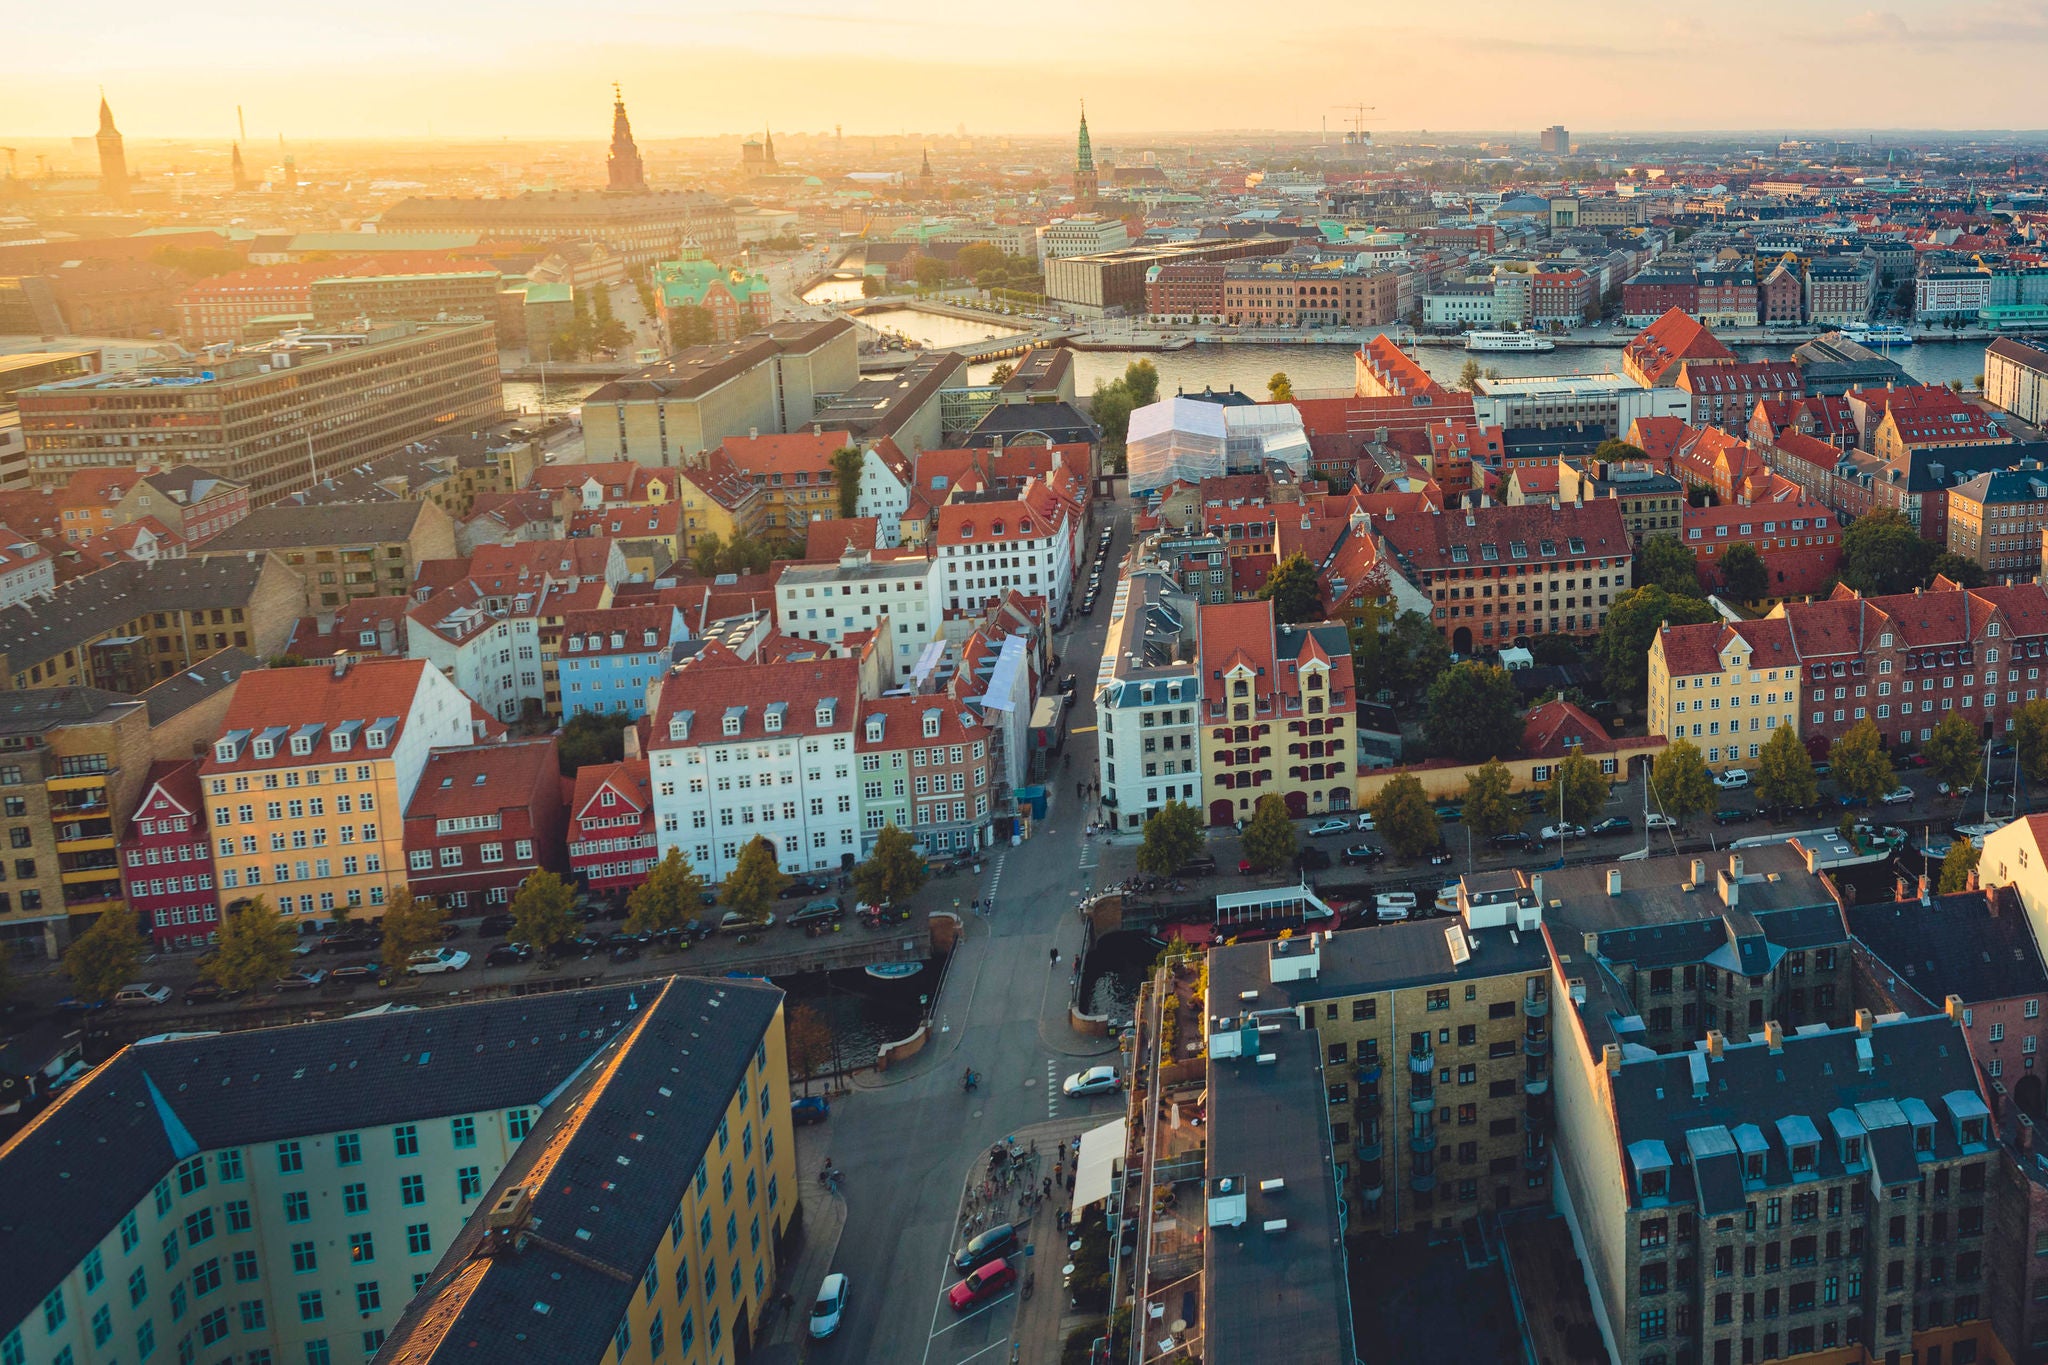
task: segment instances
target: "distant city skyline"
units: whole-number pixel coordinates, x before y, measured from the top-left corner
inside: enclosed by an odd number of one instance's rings
[[[643,141],[769,126],[794,132],[844,125],[851,136],[903,132],[1041,135],[1068,130],[1084,96],[1101,139],[1113,146],[1122,130],[1343,129],[1345,102],[1376,105],[1372,129],[1585,130],[1794,132],[1886,128],[1912,130],[2040,129],[2048,116],[2031,92],[2048,37],[2048,5],[2038,0],[1903,0],[1881,10],[1850,0],[1810,0],[1791,9],[1733,0],[1711,18],[1648,11],[1633,25],[1601,6],[1543,6],[1476,0],[1439,28],[1428,11],[1376,0],[1252,28],[1237,5],[1191,0],[1163,24],[1154,8],[1095,0],[1049,0],[1030,14],[913,0],[848,0],[835,7],[669,12],[611,3],[570,13],[528,0],[486,6],[467,0],[420,6],[368,0],[346,12],[260,8],[243,0],[197,8],[108,0],[84,31],[77,11],[46,7],[10,19],[11,80],[0,94],[0,134],[19,139],[89,135],[102,84],[131,140],[234,135],[236,103],[246,107],[252,138],[604,137],[612,80],[621,81]],[[1852,62],[1863,98],[1846,101],[1841,82],[1820,79],[1829,52]]]

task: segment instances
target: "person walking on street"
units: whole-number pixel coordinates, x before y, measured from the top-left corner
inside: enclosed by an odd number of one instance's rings
[[[1056,946],[1050,949],[1050,964],[1057,965],[1060,959],[1060,954],[1059,950]]]

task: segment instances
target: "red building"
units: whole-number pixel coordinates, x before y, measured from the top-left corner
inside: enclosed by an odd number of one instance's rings
[[[1769,578],[1769,595],[1778,598],[1818,594],[1839,568],[1841,527],[1832,511],[1801,496],[1796,501],[1684,508],[1681,514],[1681,539],[1696,554],[1696,571],[1703,589],[1717,592],[1721,586],[1720,559],[1731,545],[1747,542],[1759,552]]]
[[[1804,397],[1804,378],[1802,369],[1788,361],[1695,364],[1682,362],[1677,387],[1690,395],[1692,424],[1713,425],[1735,433],[1743,431],[1758,399],[1799,399]]]
[[[624,892],[639,884],[659,857],[649,763],[645,759],[586,766],[578,770],[570,810],[568,857],[570,869],[592,892]]]
[[[405,815],[403,838],[408,860],[408,884],[416,896],[435,899],[444,909],[459,914],[508,903],[523,880],[536,869],[560,870],[565,866],[563,838],[565,820],[554,739],[550,738],[432,750]]]
[[[129,906],[140,915],[157,948],[163,949],[193,948],[214,942],[218,929],[218,905],[196,760],[160,760],[151,766],[146,789],[129,822],[119,848]]]
[[[1149,315],[1162,318],[1196,320],[1220,318],[1224,309],[1225,268],[1221,262],[1184,261],[1167,263],[1151,268],[1146,281],[1146,307]]]
[[[1595,286],[1592,277],[1576,267],[1560,271],[1537,271],[1532,275],[1530,315],[1538,323],[1553,322],[1574,323],[1583,321],[1591,315],[1595,300]]]
[[[1759,286],[1759,321],[1765,325],[1798,325],[1804,318],[1804,291],[1800,275],[1795,265],[1789,261],[1780,263],[1772,269]]]

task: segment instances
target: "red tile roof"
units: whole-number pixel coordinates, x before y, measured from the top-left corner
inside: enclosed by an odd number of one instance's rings
[[[610,537],[624,539],[647,538],[673,538],[679,530],[682,503],[670,503],[577,511],[572,514],[568,530],[571,537]]]
[[[938,510],[938,524],[934,541],[935,545],[978,545],[1027,541],[1057,534],[1061,512],[1057,505],[1039,508],[1021,500],[946,504]]]
[[[1497,505],[1424,516],[1392,518],[1377,524],[1380,532],[1419,572],[1496,563],[1503,565],[1629,554],[1630,548],[1618,500],[1598,499],[1581,505]],[[1481,546],[1494,545],[1497,559],[1486,559]],[[1516,557],[1512,546],[1522,544],[1525,554]],[[1453,549],[1463,549],[1464,557],[1456,557]],[[1572,548],[1575,539],[1584,547]]]
[[[564,611],[562,626],[562,654],[578,657],[601,656],[615,654],[640,654],[668,647],[678,607],[665,603],[643,602],[639,599],[623,599],[608,608]],[[572,652],[567,646],[572,637],[582,643]],[[655,644],[647,644],[648,632],[653,632]],[[611,643],[614,635],[621,637],[618,644]]]
[[[223,733],[242,730],[257,734],[272,728],[292,729],[314,723],[330,727],[353,720],[368,724],[387,717],[397,719],[383,748],[372,750],[360,732],[350,754],[359,760],[392,758],[397,748],[429,664],[417,659],[379,659],[354,664],[338,675],[328,667],[253,670],[242,675],[223,723]],[[274,758],[254,759],[252,744],[244,742],[232,763],[209,753],[202,770],[207,774],[283,766],[300,767],[314,760],[290,753],[288,743],[279,740]],[[316,744],[316,755],[327,751]]]
[[[1274,617],[1270,601],[1221,604],[1204,604],[1199,607],[1199,630],[1204,693],[1212,699],[1221,699],[1223,685],[1215,675],[1241,661],[1265,672],[1253,684],[1254,694],[1270,696],[1275,688]]]
[[[1561,757],[1576,747],[1586,753],[1605,753],[1619,747],[1600,723],[1578,707],[1558,698],[1544,703],[1531,710],[1526,719],[1520,753],[1525,757]]]
[[[831,481],[831,456],[854,443],[845,431],[826,431],[725,438],[720,448],[740,472],[751,479],[767,479],[777,473],[786,477],[799,472],[811,474],[812,483]]]
[[[872,551],[878,547],[879,519],[868,516],[808,522],[806,528],[805,559],[815,561],[837,561],[848,547]]]
[[[862,752],[884,751],[932,744],[935,737],[925,735],[923,720],[928,713],[937,712],[939,721],[936,741],[951,744],[963,744],[977,738],[987,738],[988,731],[972,711],[955,700],[940,694],[883,696],[859,703],[855,747]],[[883,722],[882,738],[872,742],[867,735],[867,721],[879,717]]]
[[[578,769],[570,804],[571,821],[579,821],[586,817],[601,818],[632,813],[635,809],[643,815],[643,824],[652,825],[653,802],[649,761],[628,759],[620,762],[586,765]],[[606,787],[616,792],[616,799],[625,804],[608,807],[593,806]]]
[[[1715,337],[1702,322],[1673,307],[1632,339],[1624,348],[1625,363],[1637,370],[1648,383],[1656,384],[1684,360],[1735,362],[1736,355]]]
[[[856,729],[860,707],[859,664],[851,658],[760,664],[744,662],[714,643],[667,676],[661,686],[649,742],[657,749],[680,743],[695,745],[818,734]],[[692,713],[686,741],[669,740],[671,719],[683,711]],[[819,725],[816,712],[820,701],[834,701],[829,725]],[[765,722],[772,708],[780,707],[780,729],[769,731]],[[723,721],[730,712],[741,720],[737,733],[728,734]]]
[[[431,750],[405,814],[407,819],[448,819],[489,814],[530,805],[535,791],[554,786],[558,773],[555,738],[551,736],[521,741]]]

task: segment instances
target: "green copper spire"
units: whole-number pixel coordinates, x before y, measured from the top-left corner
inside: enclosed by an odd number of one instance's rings
[[[1092,174],[1094,170],[1091,141],[1085,111],[1085,100],[1081,106],[1077,153],[1077,174]]]

